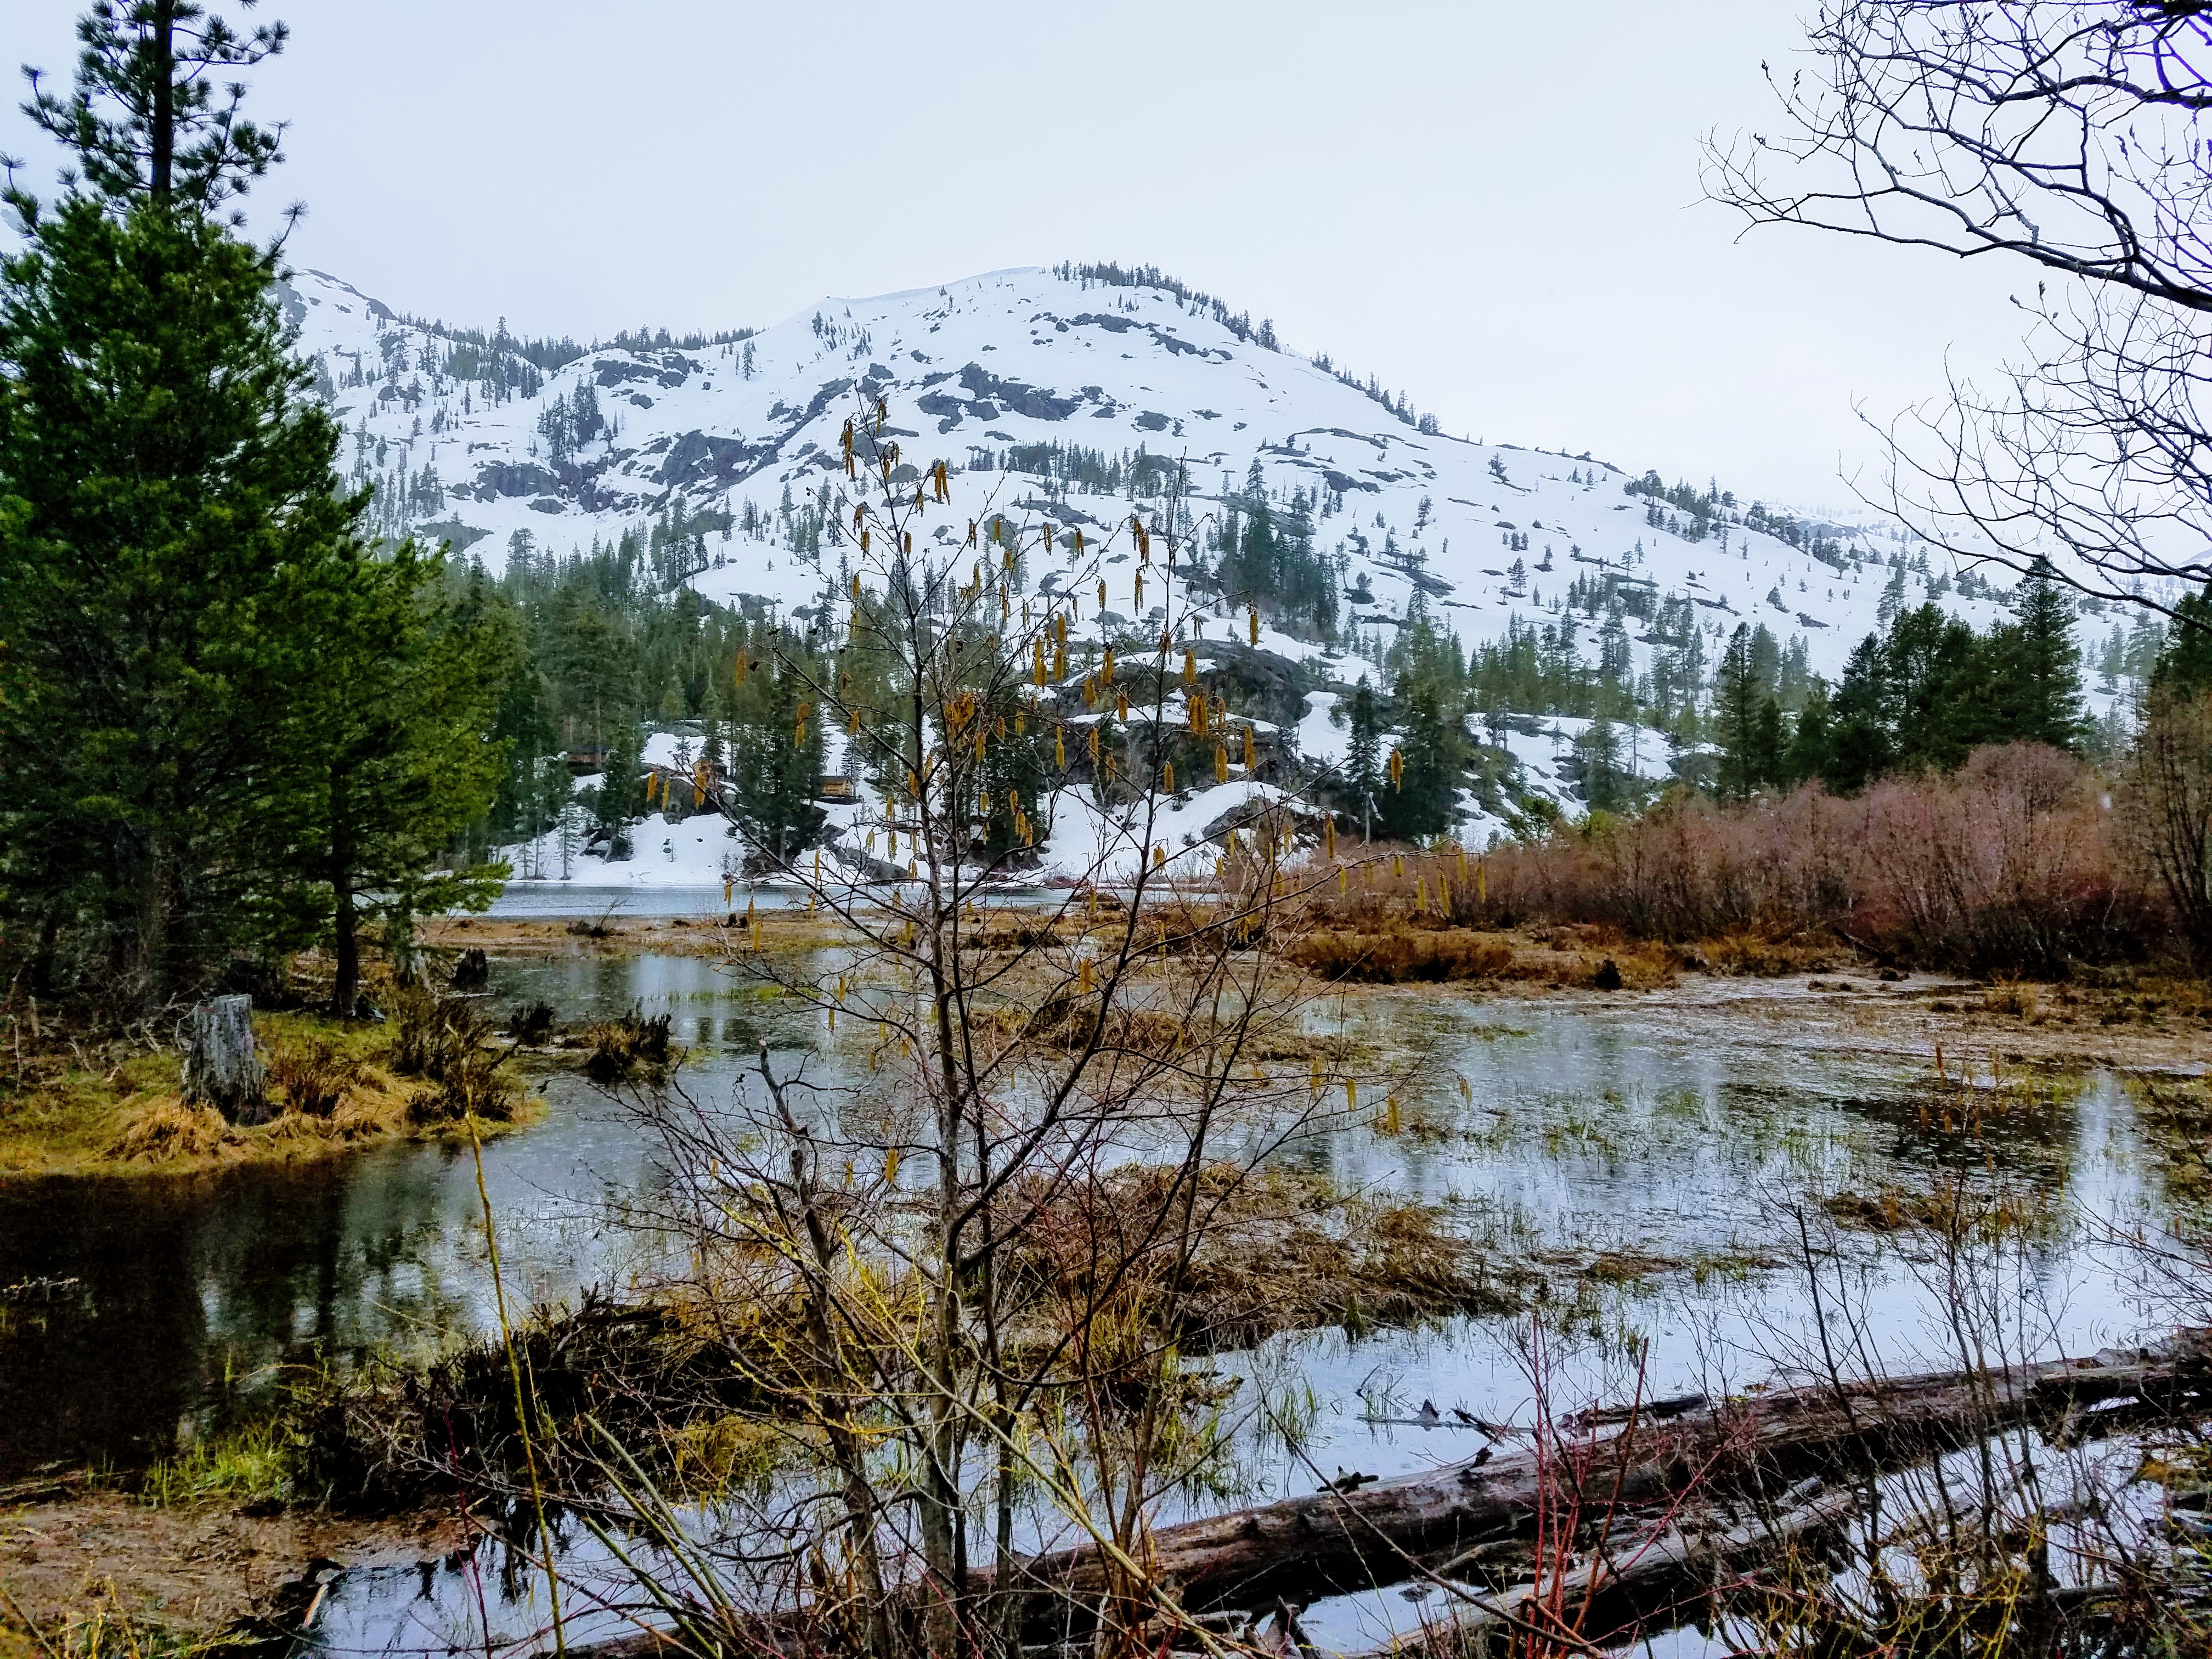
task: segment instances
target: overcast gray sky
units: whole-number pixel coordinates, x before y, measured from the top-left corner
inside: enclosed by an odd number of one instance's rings
[[[291,254],[410,313],[583,338],[644,323],[678,329],[772,323],[826,295],[867,295],[1071,257],[1154,264],[1276,324],[1285,342],[1401,387],[1455,433],[1579,451],[1811,507],[1848,498],[1838,475],[1875,464],[1853,406],[1884,418],[1939,390],[1946,362],[1982,369],[2015,346],[2017,272],[1770,228],[1751,234],[1698,194],[1698,140],[1770,122],[1761,59],[1786,69],[1802,39],[1790,0],[1411,4],[1118,1],[1111,4],[592,4],[562,0],[265,0],[256,14],[291,22],[293,47],[258,75],[252,112],[291,122],[286,165],[256,192],[257,208],[307,203]],[[0,0],[6,57],[66,75],[74,62],[72,0]],[[10,107],[0,138],[46,184],[53,151]]]

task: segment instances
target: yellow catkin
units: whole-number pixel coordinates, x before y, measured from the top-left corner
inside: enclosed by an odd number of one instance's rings
[[[1250,644],[1256,647],[1259,642],[1260,630],[1260,619],[1255,607],[1249,611],[1249,634]]]
[[[1173,793],[1176,788],[1172,763],[1164,763],[1163,766],[1163,787],[1167,793]]]
[[[1066,660],[1064,647],[1055,646],[1052,665],[1052,678],[1055,683],[1065,681],[1066,674]]]
[[[1476,886],[1478,903],[1486,903],[1486,867],[1485,862],[1478,860],[1476,872]]]
[[[1395,1135],[1401,1132],[1402,1121],[1399,1098],[1394,1095],[1387,1097],[1385,1109],[1381,1125],[1382,1132],[1390,1135]]]
[[[1137,608],[1141,608],[1144,601],[1144,580],[1141,570],[1134,574],[1133,586],[1133,603]]]
[[[1109,596],[1106,582],[1102,579],[1097,585],[1097,602],[1102,608],[1107,604]]]
[[[1115,656],[1111,647],[1108,647],[1103,651],[1100,672],[1101,684],[1113,684],[1115,675]]]
[[[1347,1078],[1345,1082],[1347,1110],[1356,1111],[1358,1108],[1358,1094],[1356,1079]]]
[[[1230,769],[1228,752],[1225,746],[1217,744],[1215,750],[1215,775],[1218,783],[1224,783],[1229,781]]]
[[[1389,757],[1389,770],[1394,788],[1402,791],[1404,761],[1401,751],[1394,747]]]
[[[1064,727],[1056,726],[1054,731],[1054,763],[1057,769],[1065,770],[1067,765],[1064,740]]]
[[[883,1180],[887,1184],[895,1182],[898,1173],[900,1160],[899,1148],[890,1147],[886,1150],[884,1158]]]
[[[1323,819],[1323,847],[1324,857],[1330,860],[1334,860],[1336,836],[1334,817],[1330,816]]]
[[[1394,853],[1392,856],[1392,874],[1395,878],[1402,878],[1404,872],[1403,855]]]
[[[1088,729],[1088,744],[1091,760],[1095,765],[1100,759],[1100,735],[1098,727],[1094,724]]]
[[[1126,688],[1117,688],[1116,704],[1116,719],[1125,722],[1129,719],[1129,703]]]
[[[1079,962],[1079,991],[1082,994],[1090,994],[1093,988],[1093,973],[1091,963],[1087,957]]]
[[[1455,1079],[1459,1091],[1464,1102],[1472,1103],[1472,1089],[1471,1085],[1464,1074],[1455,1074]]]
[[[1457,878],[1463,884],[1467,878],[1467,861],[1464,846],[1455,846],[1456,859]]]
[[[1182,670],[1182,680],[1187,684],[1195,684],[1197,678],[1197,670],[1194,651],[1187,648],[1184,653]]]
[[[1164,866],[1167,858],[1167,853],[1164,844],[1156,844],[1153,850],[1153,865],[1156,869]]]
[[[1348,897],[1348,871],[1340,865],[1337,871],[1340,899]]]

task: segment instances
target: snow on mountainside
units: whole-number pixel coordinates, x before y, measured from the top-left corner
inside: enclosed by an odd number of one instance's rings
[[[722,602],[764,604],[805,622],[837,578],[836,553],[807,533],[808,498],[841,471],[839,432],[859,393],[884,398],[907,459],[989,472],[956,481],[956,501],[972,514],[990,489],[1001,509],[1086,527],[1116,524],[1182,460],[1198,517],[1244,490],[1254,466],[1273,497],[1307,492],[1317,547],[1335,557],[1346,596],[1349,653],[1269,630],[1267,646],[1318,669],[1317,684],[1349,684],[1417,611],[1474,644],[1571,619],[1585,663],[1610,657],[1624,680],[1680,668],[1688,633],[1707,675],[1738,623],[1764,623],[1805,669],[1834,680],[1883,604],[1931,598],[1984,629],[2003,609],[1878,522],[1803,524],[1728,496],[1710,514],[1624,489],[1636,477],[1602,461],[1445,436],[1313,362],[1168,289],[1025,268],[870,299],[828,299],[750,337],[692,347],[653,343],[588,350],[544,372],[497,340],[423,325],[320,272],[295,277],[286,300],[325,395],[348,430],[356,478],[379,483],[380,530],[441,537],[496,573],[517,549],[556,556],[651,524],[662,527],[668,574]],[[1493,729],[1540,793],[1578,722],[1547,718]],[[1666,744],[1655,732],[1632,732],[1623,755],[1648,775],[1666,775]],[[1344,741],[1325,719],[1325,693],[1297,728],[1309,756]],[[2110,623],[2084,618],[2083,641],[2093,666]]]

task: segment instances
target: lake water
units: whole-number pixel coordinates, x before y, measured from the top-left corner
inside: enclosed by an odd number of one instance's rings
[[[2156,1207],[2125,1088],[2102,1074],[2046,1088],[1967,1143],[1923,1121],[1929,1066],[1918,1056],[1801,1041],[1788,1022],[1733,1020],[1724,1007],[1474,1000],[1445,991],[1364,996],[1352,1005],[1353,1027],[1419,1054],[1426,1087],[1407,1093],[1413,1127],[1395,1137],[1354,1125],[1302,1139],[1280,1156],[1339,1184],[1443,1206],[1468,1235],[1521,1255],[1557,1258],[1583,1339],[1559,1347],[1558,1382],[1568,1395],[1625,1390],[1640,1356],[1648,1392],[1745,1382],[1786,1369],[1805,1336],[1802,1279],[1778,1255],[1807,1188],[1871,1190],[1942,1168],[2005,1171],[2101,1217]],[[0,1303],[0,1480],[53,1463],[138,1463],[252,1411],[289,1367],[355,1364],[373,1351],[430,1346],[494,1328],[474,1158],[465,1145],[407,1144],[293,1168],[253,1168],[177,1181],[12,1183],[0,1190],[0,1283],[74,1279],[53,1300]],[[1255,1389],[1295,1382],[1311,1403],[1302,1449],[1257,1436],[1238,1454],[1246,1497],[1312,1490],[1314,1468],[1386,1474],[1425,1467],[1464,1453],[1449,1433],[1368,1424],[1422,1399],[1511,1419],[1529,1395],[1526,1320],[1458,1320],[1354,1339],[1340,1332],[1298,1333],[1218,1363]],[[569,1073],[543,1079],[544,1118],[486,1145],[483,1164],[511,1294],[537,1302],[613,1285],[654,1265],[655,1243],[613,1217],[668,1179],[632,1116]],[[726,1094],[763,1042],[786,1053],[815,1045],[817,1017],[714,963],[673,955],[495,963],[491,1000],[501,1006],[545,1000],[567,1020],[638,1007],[670,1015],[690,1050],[686,1087],[696,1099]],[[2021,1254],[2021,1341],[2090,1350],[2137,1327],[2128,1264],[2098,1244],[2091,1229],[2057,1224]],[[481,1561],[349,1575],[329,1599],[323,1635],[332,1646],[438,1646],[455,1620],[480,1620]],[[1863,1282],[1871,1325],[1899,1368],[1942,1352],[1937,1303],[1907,1255],[1867,1244]],[[1317,1609],[1324,1640],[1354,1635],[1375,1608]],[[1609,1250],[1630,1265],[1578,1279],[1570,1260]],[[525,1619],[528,1572],[509,1573],[505,1594]],[[452,1639],[482,1650],[483,1632],[453,1627]]]

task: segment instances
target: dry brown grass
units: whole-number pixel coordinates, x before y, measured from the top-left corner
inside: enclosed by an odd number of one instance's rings
[[[186,1106],[179,1099],[161,1099],[143,1105],[131,1115],[120,1134],[108,1150],[107,1156],[117,1162],[168,1163],[184,1159],[208,1159],[228,1145],[244,1145],[245,1133],[231,1127],[212,1106]]]
[[[256,1014],[253,1024],[270,1072],[270,1098],[281,1109],[270,1122],[248,1128],[227,1124],[215,1110],[182,1104],[179,1060],[173,1053],[67,1042],[27,1059],[13,1087],[0,1087],[0,1172],[27,1175],[171,1174],[259,1160],[288,1160],[319,1156],[380,1138],[415,1133],[447,1121],[438,1106],[447,1091],[433,1079],[427,1086],[402,1077],[394,1063],[395,1025],[337,1022],[313,1013]],[[521,1105],[519,1084],[501,1076],[507,1121]],[[433,1097],[427,1118],[420,1102]]]
[[[1036,1282],[1079,1306],[1102,1285],[1112,1284],[1146,1322],[1191,1353],[1243,1346],[1285,1330],[1409,1323],[1460,1312],[1503,1312],[1520,1308],[1533,1279],[1522,1271],[1500,1267],[1472,1242],[1452,1232],[1441,1210],[1377,1195],[1342,1194],[1322,1182],[1273,1170],[1257,1176],[1218,1165],[1200,1172],[1194,1209],[1196,1245],[1187,1269],[1176,1278],[1175,1240],[1133,1230],[1169,1212],[1166,1188],[1177,1172],[1147,1167],[1121,1170],[1060,1199],[1034,1231],[1025,1265]]]
[[[647,1018],[638,1006],[617,1019],[588,1023],[584,1038],[591,1051],[585,1067],[589,1074],[599,1082],[613,1082],[641,1072],[651,1074],[663,1072],[681,1055],[672,1041],[672,1016],[666,1012]]]
[[[1389,931],[1345,931],[1322,928],[1296,939],[1290,947],[1291,959],[1325,979],[1364,983],[1492,980],[1504,977],[1515,965],[1516,952],[1510,944],[1488,936],[1457,930],[1449,932],[1402,928]]]
[[[1357,984],[1442,982],[1542,985],[1582,989],[1649,991],[1673,983],[1681,958],[1663,945],[1625,942],[1610,928],[1561,927],[1510,933],[1447,926],[1366,908],[1357,928],[1319,927],[1286,940],[1284,949],[1289,959],[1324,979]]]
[[[455,1124],[475,1119],[495,1123],[512,1121],[522,1100],[520,1079],[501,1068],[512,1050],[496,1041],[493,1022],[477,1001],[416,988],[395,998],[396,1028],[391,1042],[391,1066],[397,1073],[422,1077],[428,1085],[416,1091],[406,1103],[409,1121],[418,1126]]]
[[[271,1045],[267,1064],[270,1094],[289,1112],[313,1118],[330,1118],[349,1103],[365,1074],[366,1062],[360,1055],[345,1052],[328,1038],[311,1036]]]

